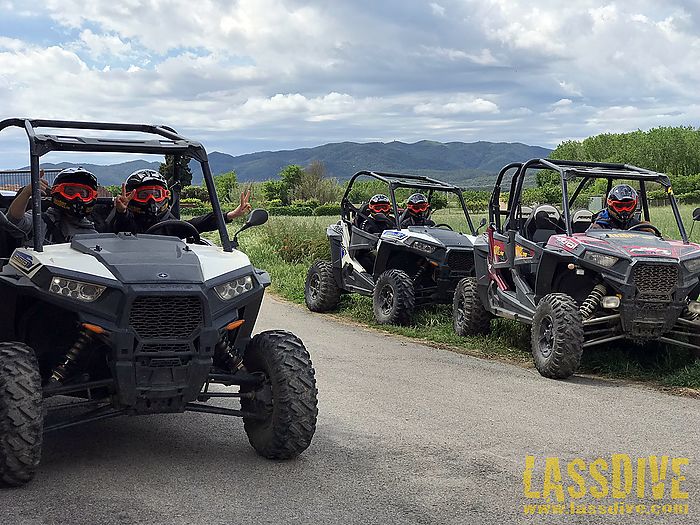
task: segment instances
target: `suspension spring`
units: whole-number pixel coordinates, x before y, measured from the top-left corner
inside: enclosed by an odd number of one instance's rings
[[[232,372],[239,370],[243,367],[243,362],[241,358],[233,348],[232,350],[227,334],[224,334],[215,346],[215,355],[217,359],[226,364]]]
[[[584,300],[579,309],[582,320],[588,319],[593,315],[600,305],[602,298],[606,295],[607,291],[606,287],[602,284],[597,284],[593,289],[585,300]]]
[[[49,382],[53,384],[57,383],[61,383],[72,374],[72,372],[78,368],[80,358],[90,346],[93,340],[93,336],[88,330],[83,328],[80,332],[78,338],[66,354],[63,360],[53,371]]]
[[[425,263],[424,263],[419,269],[415,276],[413,277],[413,281],[414,285],[417,285],[425,272],[427,267]]]

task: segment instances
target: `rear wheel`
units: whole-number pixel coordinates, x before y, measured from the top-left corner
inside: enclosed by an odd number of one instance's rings
[[[281,460],[295,458],[309,446],[315,432],[317,417],[317,393],[314,370],[308,352],[300,339],[290,332],[282,331],[267,331],[256,335],[247,346],[243,359],[246,369],[252,373],[260,372],[264,379],[261,387],[254,391],[255,398],[241,398],[241,406],[243,411],[255,413],[260,418],[244,417],[244,427],[250,443],[259,455],[267,458]],[[252,390],[241,388],[244,392]]]
[[[316,312],[324,312],[332,310],[338,306],[340,299],[341,291],[335,280],[332,264],[328,261],[318,260],[312,264],[307,273],[305,288],[305,301],[309,310]]]
[[[21,342],[0,343],[0,484],[7,486],[20,486],[30,481],[34,476],[41,457],[43,418],[41,377],[36,357],[33,350]]]
[[[373,308],[376,321],[380,324],[407,324],[411,320],[415,307],[415,299],[413,282],[406,272],[396,269],[391,269],[382,273],[377,280],[373,293]]]
[[[478,293],[476,277],[468,277],[459,281],[454,294],[453,305],[453,327],[455,332],[461,336],[478,335],[485,335],[490,333],[490,327],[491,315],[483,305]]]
[[[538,304],[533,319],[531,334],[531,345],[535,365],[540,374],[546,377],[557,379],[566,379],[576,372],[580,364],[583,348],[584,333],[578,305],[570,296],[560,293],[553,293],[543,297]]]

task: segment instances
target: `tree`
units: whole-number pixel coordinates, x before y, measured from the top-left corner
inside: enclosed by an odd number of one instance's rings
[[[306,201],[311,200],[316,200],[322,205],[331,202],[336,202],[339,197],[340,191],[340,187],[335,179],[329,178],[326,173],[325,165],[319,161],[313,161],[309,166],[302,171],[301,177],[294,187],[292,194],[293,198]]]
[[[261,186],[263,195],[265,200],[269,201],[278,200],[284,202],[282,198],[283,190],[283,182],[280,180],[268,180],[263,182]]]
[[[292,197],[295,189],[301,180],[305,170],[299,165],[287,165],[279,174],[281,184],[280,188],[279,197],[285,205],[291,204]]]
[[[239,187],[235,171],[231,171],[220,175],[214,176],[214,183],[219,200],[223,203],[237,203],[239,198],[238,193],[238,189]]]
[[[175,155],[165,155],[165,163],[161,163],[159,167],[159,173],[166,178],[170,187],[172,187],[178,182],[180,183],[180,187],[191,186],[193,174],[189,166],[190,158],[181,156],[178,163],[180,175],[177,179],[175,175]]]

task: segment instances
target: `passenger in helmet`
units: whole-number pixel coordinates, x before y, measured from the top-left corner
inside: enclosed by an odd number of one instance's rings
[[[634,216],[639,202],[637,191],[628,184],[619,184],[612,188],[609,193],[607,199],[607,207],[600,212],[591,226],[594,229],[620,229],[624,230],[643,223]],[[644,231],[644,227],[639,229]]]
[[[42,193],[51,195],[51,205],[42,215],[44,230],[43,234],[46,243],[56,244],[69,242],[74,235],[84,233],[96,233],[94,224],[89,218],[97,199],[98,180],[92,173],[81,167],[64,169],[58,174],[50,188],[41,170],[40,181]],[[32,212],[27,210],[28,204],[32,194],[31,184],[21,189],[7,210],[7,216],[10,222],[16,225],[19,230],[23,231],[27,239],[34,234],[33,227]]]
[[[429,218],[430,212],[429,213],[430,206],[429,202],[425,195],[421,193],[414,193],[408,198],[406,208],[401,217],[401,228],[406,228],[410,226],[435,226],[435,223]]]
[[[392,206],[388,197],[383,194],[376,194],[370,198],[367,208],[368,215],[361,224],[361,228],[369,233],[376,234],[381,234],[384,230],[389,229],[394,227],[394,222],[393,218],[390,214]]]
[[[155,224],[162,221],[177,219],[170,210],[170,193],[166,179],[158,172],[147,168],[133,172],[122,186],[122,193],[114,199],[114,209],[108,218],[110,229],[115,232],[123,232],[142,233]],[[201,233],[218,229],[214,212],[187,220]],[[240,205],[236,209],[223,214],[227,223],[251,210],[249,202],[250,191],[241,193]]]

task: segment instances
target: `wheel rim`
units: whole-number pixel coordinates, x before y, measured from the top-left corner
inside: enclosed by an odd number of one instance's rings
[[[312,299],[316,299],[318,297],[320,290],[320,277],[318,273],[315,273],[310,277],[309,288],[310,295]]]
[[[393,288],[389,285],[385,285],[380,292],[380,299],[379,303],[380,309],[383,315],[390,315],[394,305],[394,292]]]
[[[460,293],[457,304],[456,313],[456,321],[459,326],[463,325],[465,318],[464,300]]]
[[[547,358],[553,353],[554,341],[553,322],[550,316],[545,316],[540,323],[538,335],[538,344],[540,352],[543,357]]]

